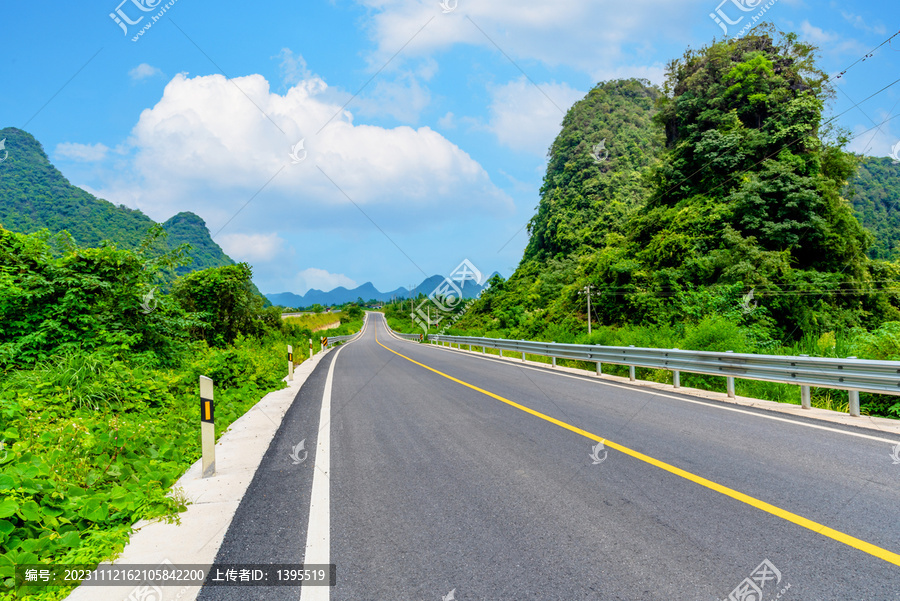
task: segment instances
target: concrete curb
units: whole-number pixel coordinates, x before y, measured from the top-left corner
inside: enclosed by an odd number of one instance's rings
[[[165,567],[168,562],[175,565],[212,564],[240,502],[274,436],[300,388],[329,350],[319,354],[295,367],[293,382],[287,382],[288,388],[269,393],[229,427],[216,444],[216,476],[201,480],[201,459],[193,464],[174,485],[173,490],[180,488],[185,497],[191,502],[186,511],[180,514],[180,525],[142,520],[133,525],[135,532],[120,556],[112,563],[117,565],[132,564]],[[131,584],[127,586],[79,586],[66,597],[66,601],[129,601],[129,595],[139,587]],[[162,586],[153,598],[159,601],[195,601],[201,586]],[[139,593],[136,598],[146,598]]]
[[[560,366],[553,368],[550,364],[529,360],[524,362],[518,357],[500,357],[496,355],[485,355],[478,351],[452,348],[440,345],[428,345],[448,351],[479,356],[520,365],[536,366],[563,373],[636,387],[653,389],[661,393],[691,396],[738,406],[750,407],[848,426],[878,431],[883,434],[900,436],[900,420],[868,416],[853,417],[848,414],[819,408],[803,409],[799,405],[739,396],[731,398],[726,394],[685,387],[675,388],[670,384],[666,384],[641,380],[630,381],[629,378],[605,374],[598,376],[592,371]]]

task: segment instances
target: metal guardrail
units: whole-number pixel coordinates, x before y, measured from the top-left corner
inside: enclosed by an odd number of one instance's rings
[[[359,331],[353,334],[348,335],[334,336],[322,337],[319,339],[325,339],[325,344],[322,345],[324,350],[331,347],[338,343],[346,342],[352,340],[361,335],[364,330],[367,324],[364,322],[363,328]]]
[[[551,357],[554,368],[558,359],[570,359],[596,363],[597,374],[602,375],[602,363],[628,366],[631,380],[635,380],[635,367],[669,370],[673,372],[674,388],[680,387],[680,371],[726,377],[728,397],[734,397],[734,378],[758,380],[801,385],[801,403],[804,408],[810,408],[810,386],[844,390],[849,390],[849,413],[859,417],[859,391],[900,396],[900,361],[886,361],[864,360],[855,358],[837,359],[802,356],[788,356],[666,349],[553,343],[489,338],[429,335],[428,340],[433,343],[463,346],[488,348],[503,351],[521,353],[523,362],[526,354]]]
[[[336,336],[331,336],[327,337],[327,342],[324,346],[325,348],[329,348],[340,342],[340,343],[348,341],[353,339],[357,337],[362,331],[350,335]]]
[[[385,317],[384,323],[389,331],[393,336],[407,340],[418,342],[424,342],[424,334],[407,334],[395,331],[388,324]]]
[[[424,342],[424,334],[406,334],[398,332],[391,330],[392,334],[396,336],[407,340],[419,342]]]

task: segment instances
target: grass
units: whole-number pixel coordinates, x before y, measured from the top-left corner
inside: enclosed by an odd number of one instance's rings
[[[340,322],[343,313],[336,312],[334,313],[323,313],[286,317],[285,321],[313,331],[318,331],[321,329],[326,329],[325,326]]]

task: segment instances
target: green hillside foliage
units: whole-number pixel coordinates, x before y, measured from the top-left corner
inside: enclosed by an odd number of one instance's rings
[[[235,264],[210,237],[209,232],[203,219],[191,212],[180,212],[162,224],[163,229],[167,232],[169,247],[174,248],[182,244],[189,244],[191,248],[189,252],[192,262],[177,269],[177,275],[183,275],[192,271],[198,271],[212,267],[221,267]]]
[[[664,142],[662,131],[653,126],[654,104],[661,92],[645,81],[619,80],[598,85],[569,110],[562,123],[562,130],[552,145],[537,212],[528,225],[531,235],[523,261],[541,260],[561,254],[582,253],[600,245],[609,233],[621,233],[632,211],[646,202],[649,178],[657,164]]]
[[[450,332],[524,339],[755,352],[826,354],[837,348],[862,357],[900,359],[893,345],[900,316],[900,265],[891,261],[900,231],[895,214],[900,178],[890,159],[860,159],[842,150],[847,138],[831,130],[821,113],[831,92],[825,75],[815,66],[814,49],[791,34],[776,36],[770,27],[756,27],[755,35],[715,43],[670,62],[662,90],[637,80],[600,83],[571,108],[552,147],[538,206],[529,226],[531,236],[520,265],[507,281],[499,277]],[[872,396],[866,401],[872,414],[900,416],[895,398]],[[593,335],[588,338],[586,286],[591,286]],[[816,342],[837,332],[838,345],[820,349]],[[591,156],[602,139],[609,155]]]
[[[861,224],[874,235],[874,242],[868,252],[869,258],[895,261],[900,259],[900,164],[889,158],[862,157],[855,177],[851,179],[845,194],[851,201],[855,215]]]
[[[10,156],[0,164],[0,224],[13,231],[29,233],[45,228],[54,233],[67,230],[80,245],[96,248],[104,239],[114,239],[123,247],[134,248],[139,244],[148,229],[154,222],[141,212],[100,200],[70,183],[50,162],[40,143],[26,132],[15,128],[0,129],[0,139],[6,139],[5,147]]]
[[[13,565],[40,563],[92,564],[113,558],[128,541],[134,521],[155,518],[177,520],[185,500],[171,485],[200,455],[197,407],[199,375],[214,379],[217,436],[269,391],[284,388],[287,344],[293,345],[296,364],[308,358],[309,338],[319,351],[319,337],[359,331],[362,321],[347,323],[334,330],[315,332],[282,321],[276,308],[263,309],[261,297],[252,293],[250,266],[241,263],[194,272],[175,281],[172,294],[159,288],[160,270],[176,268],[182,258],[179,250],[160,255],[149,251],[163,228],[157,226],[150,236],[137,242],[138,250],[121,249],[111,244],[95,248],[78,247],[68,236],[51,236],[47,230],[27,235],[0,229],[0,409],[0,599],[20,598],[12,590]],[[63,598],[70,590],[53,587],[27,597],[47,601]]]
[[[27,132],[14,128],[0,129],[0,139],[6,139],[5,146],[10,156],[0,164],[0,225],[15,232],[32,233],[46,228],[52,234],[67,230],[77,245],[85,247],[98,247],[104,241],[114,241],[119,249],[136,249],[155,222],[141,212],[100,199],[73,185],[51,164],[40,143]],[[193,213],[181,212],[162,224],[169,237],[158,237],[152,251],[163,254],[185,243],[191,246],[185,255],[191,260],[170,273],[164,272],[162,277],[168,282],[173,281],[175,276],[202,269],[235,264],[211,238],[203,220]]]
[[[586,321],[586,301],[577,292],[586,285],[594,285],[594,320],[610,326],[642,325],[683,326],[713,315],[728,316],[761,346],[805,335],[897,320],[899,265],[866,257],[874,238],[859,224],[842,192],[856,171],[857,158],[842,151],[843,137],[830,137],[821,114],[830,88],[813,60],[814,48],[789,35],[777,38],[758,26],[759,34],[690,51],[670,63],[663,90],[654,90],[641,81],[601,83],[571,109],[553,146],[537,212],[530,224],[531,239],[516,273],[477,303],[459,327],[514,330],[524,337],[542,336],[550,328],[582,330]],[[590,156],[591,146],[605,137],[610,158],[599,163]],[[752,289],[754,311],[736,310]]]

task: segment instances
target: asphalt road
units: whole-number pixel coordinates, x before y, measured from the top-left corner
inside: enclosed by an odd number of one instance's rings
[[[393,339],[378,314],[373,314],[364,337],[332,352],[301,388],[235,516],[216,561],[220,563],[302,563],[305,553],[325,554],[336,567],[337,583],[331,590],[290,587],[204,587],[199,600],[324,599],[355,601],[618,600],[900,600],[900,466],[891,461],[891,438],[864,431],[750,409],[734,412],[715,402],[562,373]],[[311,499],[321,494],[325,484],[328,512],[313,510],[313,524],[326,532],[327,542],[308,541]],[[333,370],[328,423],[319,423],[328,370]],[[291,459],[292,450],[302,439],[310,455],[300,464]],[[320,465],[328,467],[314,488],[314,474]]]

